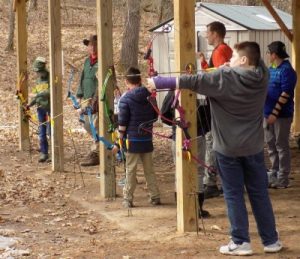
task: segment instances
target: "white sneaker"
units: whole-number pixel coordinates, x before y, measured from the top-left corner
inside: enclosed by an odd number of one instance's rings
[[[264,252],[267,253],[274,253],[279,252],[283,248],[282,244],[278,239],[276,242],[270,245],[266,246],[264,246]]]
[[[253,253],[251,246],[249,242],[244,242],[241,244],[236,244],[231,240],[228,245],[222,246],[220,247],[219,251],[221,254],[230,255],[236,255],[241,256],[252,255]]]

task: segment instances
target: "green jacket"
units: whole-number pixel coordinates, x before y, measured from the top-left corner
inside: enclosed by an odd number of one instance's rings
[[[33,90],[33,93],[36,94],[34,98],[31,101],[29,105],[30,107],[34,105],[36,105],[48,111],[50,111],[50,98],[49,73],[46,69],[45,72],[45,74],[41,77],[36,80],[36,85]]]
[[[90,60],[91,59],[87,58],[84,63],[84,65],[83,70],[81,75],[80,84],[77,90],[76,97],[86,99],[92,98],[94,95],[97,89],[98,85],[98,80],[96,76],[96,75],[98,68],[98,62],[96,63],[92,66],[90,64]]]

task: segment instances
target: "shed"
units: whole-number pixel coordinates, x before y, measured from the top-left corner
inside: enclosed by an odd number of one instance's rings
[[[224,23],[227,31],[225,41],[232,48],[235,43],[248,40],[258,42],[261,48],[262,56],[268,65],[266,58],[267,45],[273,41],[280,40],[286,44],[287,52],[291,54],[291,43],[281,30],[276,22],[268,11],[264,6],[247,6],[209,3],[197,3],[195,10],[195,23],[196,37],[195,41],[196,51],[202,51],[208,60],[214,47],[207,45],[206,34],[206,25],[214,21],[219,21]],[[169,73],[174,70],[174,33],[177,33],[174,29],[174,21],[171,19],[149,30],[154,33],[153,42],[153,48],[154,68],[161,73]],[[292,15],[275,8],[278,14],[286,25],[289,30],[292,30]]]

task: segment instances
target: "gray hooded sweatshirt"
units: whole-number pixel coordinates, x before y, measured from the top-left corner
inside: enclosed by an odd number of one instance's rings
[[[259,66],[255,69],[251,70],[240,67],[223,67],[211,73],[205,73],[193,76],[181,76],[179,79],[179,88],[184,89],[189,89],[198,93],[208,96],[210,101],[212,117],[212,133],[214,141],[213,145],[213,149],[226,156],[232,157],[247,156],[256,154],[262,151],[264,147],[263,116],[263,109],[266,97],[269,74],[266,65],[261,61]]]

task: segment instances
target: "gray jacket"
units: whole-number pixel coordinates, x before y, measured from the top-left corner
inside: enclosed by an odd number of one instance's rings
[[[241,67],[229,68],[231,67],[223,67],[211,73],[205,73],[193,76],[181,76],[179,79],[179,88],[189,89],[201,94],[208,96],[210,101],[212,117],[212,133],[214,140],[213,149],[224,155],[232,157],[253,155],[262,151],[264,146],[263,119],[263,108],[266,97],[268,80],[269,77],[268,70],[262,60],[259,66],[254,70],[248,70]]]

